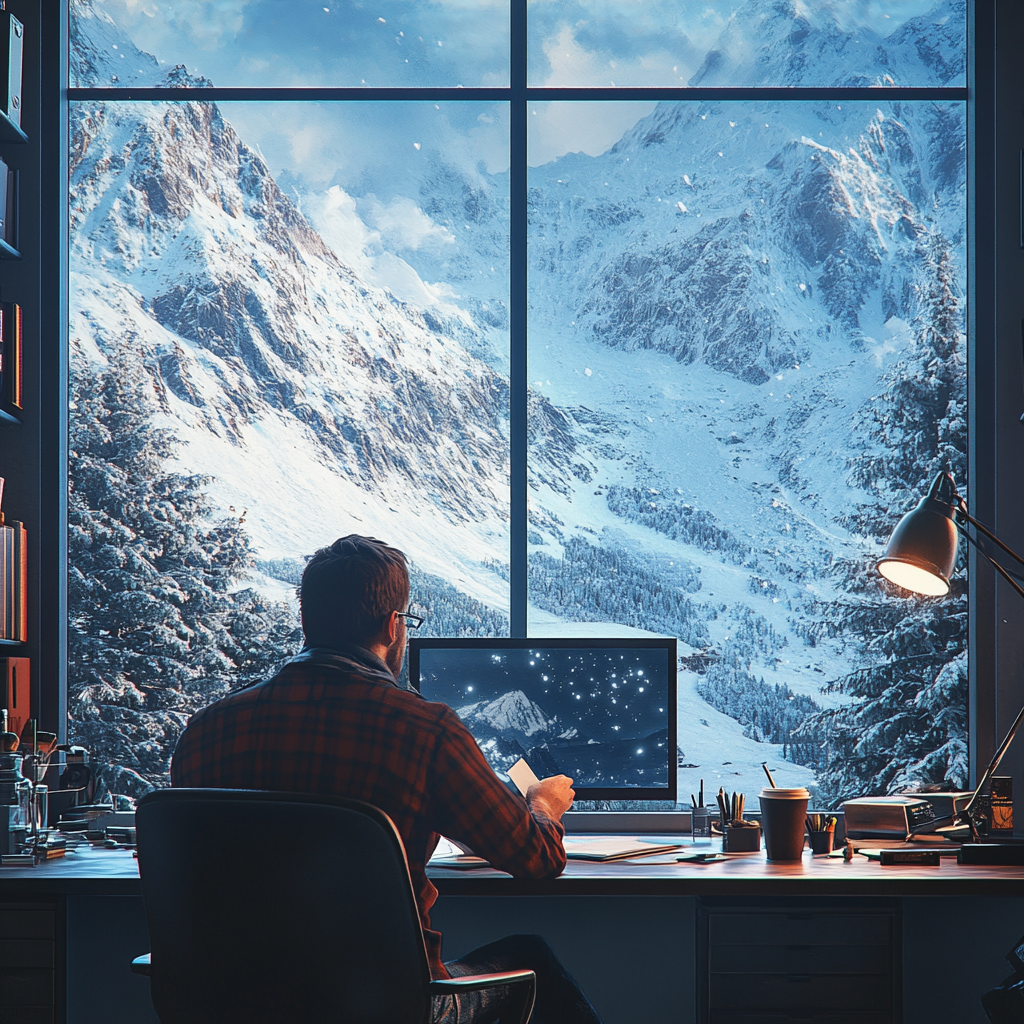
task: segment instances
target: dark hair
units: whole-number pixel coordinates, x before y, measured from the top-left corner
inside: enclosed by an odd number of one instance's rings
[[[391,612],[405,610],[409,597],[409,579],[406,556],[402,552],[375,539],[356,535],[348,535],[317,551],[309,560],[302,574],[299,593],[302,627],[307,644],[329,645],[333,642],[364,644],[380,632]]]

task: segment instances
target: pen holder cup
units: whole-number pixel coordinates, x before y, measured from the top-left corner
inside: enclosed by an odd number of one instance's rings
[[[733,853],[750,852],[758,852],[761,848],[761,826],[752,827],[734,826],[727,826],[723,830],[723,852]]]
[[[827,854],[832,852],[833,848],[834,834],[834,830],[829,830],[825,831],[809,831],[808,835],[809,843],[812,854]]]

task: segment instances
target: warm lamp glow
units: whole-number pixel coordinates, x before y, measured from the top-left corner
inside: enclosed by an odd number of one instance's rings
[[[947,473],[939,473],[932,485],[929,492],[912,511],[903,516],[891,535],[884,554],[877,567],[881,575],[902,588],[921,595],[940,597],[949,593],[949,580],[955,564],[957,549],[957,528],[955,524],[958,497],[952,477]]]
[[[944,596],[949,592],[949,583],[933,572],[908,562],[884,559],[878,563],[878,571],[887,579],[906,590],[927,596],[939,597]]]

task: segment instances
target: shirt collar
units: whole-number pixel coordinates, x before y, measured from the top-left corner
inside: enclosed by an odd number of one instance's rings
[[[294,663],[305,663],[332,666],[347,672],[355,672],[362,676],[397,686],[398,684],[385,662],[371,651],[355,644],[343,644],[327,645],[315,644],[305,646],[293,660]]]

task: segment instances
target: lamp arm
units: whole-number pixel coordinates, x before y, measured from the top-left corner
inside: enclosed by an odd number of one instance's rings
[[[994,774],[1024,719],[1024,707],[1022,707],[1009,731],[997,749],[991,761],[982,776],[969,803],[961,813],[961,818],[971,825],[973,837],[975,830],[973,821],[970,817],[970,812],[980,797],[986,784]],[[991,531],[970,514],[967,510],[965,503],[961,497],[957,510],[958,515],[1020,564],[1024,566],[1024,559],[1004,543]],[[964,536],[1020,596],[1024,599],[1024,587],[980,545],[962,523],[956,522]]]
[[[996,570],[1023,599],[1024,597],[1024,587],[985,550],[962,524],[957,522],[964,536],[975,548]],[[957,513],[1022,565],[1024,565],[1024,559],[1001,541],[995,535],[976,519],[968,513],[962,502],[957,509]]]
[[[1024,566],[1024,558],[999,539],[996,535],[983,524],[969,513],[964,501],[961,497],[956,508],[956,514],[972,525],[988,539],[994,543],[1003,551],[1014,559],[1019,565]]]
[[[970,812],[981,795],[985,785],[995,773],[1002,759],[1024,719],[1024,708],[1023,706],[1009,731],[996,751],[991,761],[982,776],[972,798],[961,813],[965,814]]]

